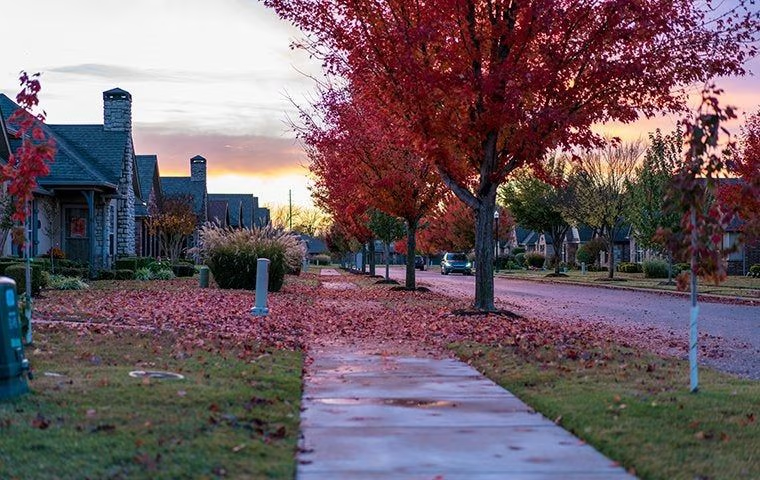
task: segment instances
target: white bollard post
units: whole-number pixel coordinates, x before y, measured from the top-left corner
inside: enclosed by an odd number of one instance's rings
[[[257,265],[256,287],[255,298],[255,304],[251,312],[255,316],[267,316],[269,312],[267,305],[268,281],[268,272],[270,260],[265,258],[257,258]]]

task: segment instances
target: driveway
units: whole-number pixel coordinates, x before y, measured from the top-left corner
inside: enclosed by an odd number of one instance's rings
[[[680,346],[671,348],[667,353],[685,357],[686,351],[682,348],[688,340],[689,298],[661,293],[610,288],[529,281],[498,277],[495,280],[495,300],[500,306],[527,317],[540,317],[560,322],[566,319],[599,321],[618,327],[652,332],[652,338],[674,338]],[[760,306],[753,306],[700,302],[699,323],[700,341],[703,345],[701,362],[721,370],[760,380]],[[417,275],[417,282],[443,294],[474,299],[474,277],[458,275],[442,276],[439,269],[432,268]],[[391,268],[391,277],[403,282],[404,268]]]

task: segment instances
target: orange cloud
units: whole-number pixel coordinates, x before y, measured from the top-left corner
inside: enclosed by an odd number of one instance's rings
[[[136,151],[140,154],[158,154],[160,173],[165,176],[189,176],[189,159],[198,154],[206,158],[209,176],[214,175],[235,174],[261,176],[275,176],[292,173],[299,171],[305,174],[306,157],[302,149],[294,139],[278,138],[256,135],[234,136],[228,135],[183,133],[173,132],[169,133],[154,129],[141,128],[139,124],[135,127],[134,138]]]

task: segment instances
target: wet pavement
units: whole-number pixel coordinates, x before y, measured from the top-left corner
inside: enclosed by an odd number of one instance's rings
[[[442,480],[475,479],[633,479],[622,468],[532,409],[465,363],[456,360],[381,354],[371,349],[360,351],[347,347],[312,348],[310,355],[312,362],[306,369],[301,420],[301,438],[297,476],[298,480],[349,479],[432,479]]]

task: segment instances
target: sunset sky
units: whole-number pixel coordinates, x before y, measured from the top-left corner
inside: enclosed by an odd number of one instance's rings
[[[313,91],[313,81],[307,75],[319,75],[319,64],[302,52],[290,50],[289,42],[300,34],[255,0],[37,0],[23,4],[16,2],[16,20],[3,22],[4,45],[0,70],[0,91],[15,99],[19,71],[43,72],[41,102],[51,124],[102,124],[102,92],[117,86],[132,93],[134,137],[137,154],[158,154],[161,175],[189,176],[189,158],[201,153],[208,161],[210,193],[254,193],[264,205],[286,204],[291,189],[294,203],[310,204],[305,156],[286,122],[295,115],[290,99],[303,104]],[[728,91],[724,101],[751,113],[760,107],[760,81],[756,76],[739,79],[727,79],[718,83]],[[607,126],[604,130],[628,138],[644,137],[657,126],[670,130],[678,118],[670,118],[624,127]],[[749,68],[760,75],[760,60],[754,59]],[[14,15],[14,8],[4,8],[5,15]]]

